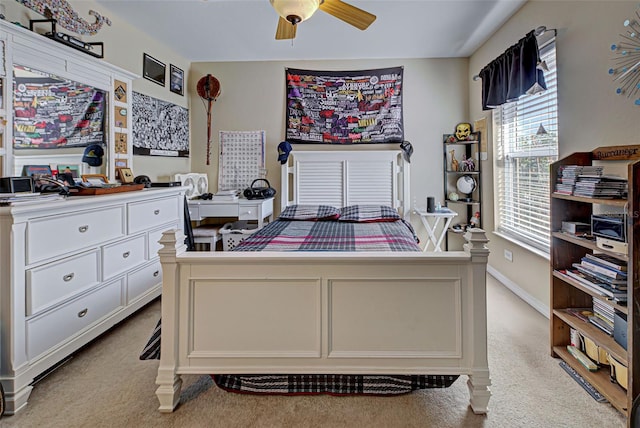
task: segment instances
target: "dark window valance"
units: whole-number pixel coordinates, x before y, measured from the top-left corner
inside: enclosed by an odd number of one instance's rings
[[[516,100],[523,94],[539,92],[546,89],[543,70],[537,68],[540,61],[537,39],[533,30],[516,44],[507,49],[504,53],[486,66],[480,71],[479,76],[482,80],[482,110],[490,110],[508,102]]]

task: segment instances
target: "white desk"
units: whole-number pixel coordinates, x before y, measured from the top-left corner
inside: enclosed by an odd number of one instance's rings
[[[273,219],[273,198],[248,200],[244,198],[240,198],[235,201],[226,201],[195,199],[188,200],[189,213],[192,221],[200,221],[206,218],[236,218],[239,220],[257,220],[259,228],[263,227],[265,217],[272,221]]]
[[[419,216],[428,234],[428,238],[423,251],[429,251],[430,244],[435,248],[431,251],[438,252],[442,252],[441,245],[442,241],[447,232],[452,220],[457,214],[457,213],[447,208],[442,208],[431,213],[419,208],[414,208],[414,212]],[[438,225],[444,218],[444,223],[438,237],[435,233],[438,229]]]

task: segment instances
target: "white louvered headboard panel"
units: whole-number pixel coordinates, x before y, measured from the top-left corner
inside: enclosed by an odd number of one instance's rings
[[[376,204],[393,206],[407,219],[409,214],[409,165],[402,156],[400,151],[311,151],[291,152],[289,162],[282,166],[281,210],[292,204],[323,204],[340,207],[356,204]]]

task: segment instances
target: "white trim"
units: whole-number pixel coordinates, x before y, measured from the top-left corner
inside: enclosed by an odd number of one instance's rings
[[[507,288],[548,319],[550,318],[550,310],[549,306],[541,302],[519,286],[519,285],[509,279],[494,268],[488,264],[487,269],[487,273],[494,277],[498,281]]]
[[[503,232],[495,230],[491,232],[491,233],[518,246],[547,260],[550,261],[550,254],[538,248],[531,245],[525,243]]]

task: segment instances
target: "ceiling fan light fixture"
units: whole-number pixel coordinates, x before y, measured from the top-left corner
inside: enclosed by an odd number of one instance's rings
[[[319,7],[321,0],[269,0],[272,6],[280,16],[292,24],[295,25],[306,20],[312,16]]]

